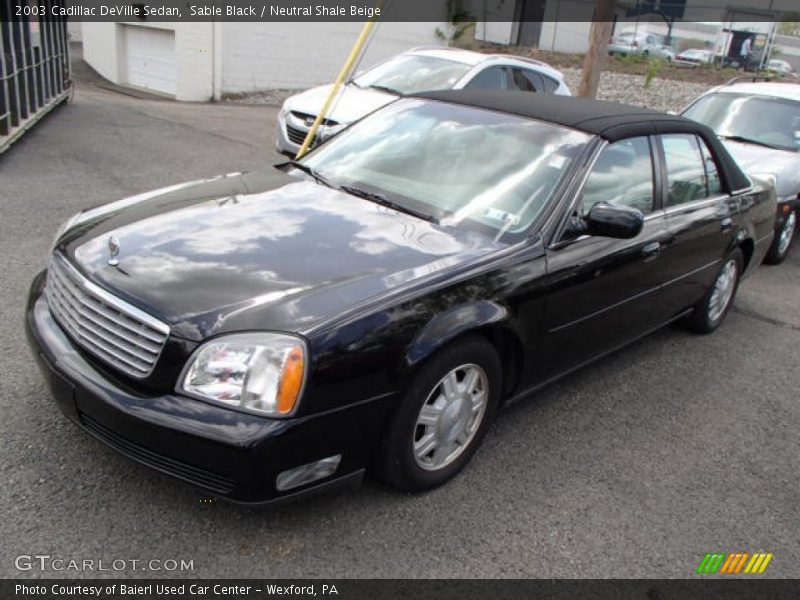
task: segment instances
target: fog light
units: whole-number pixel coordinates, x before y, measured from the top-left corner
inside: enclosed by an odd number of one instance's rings
[[[282,472],[276,477],[276,487],[278,491],[286,491],[329,476],[333,474],[339,466],[341,459],[341,454],[338,454]]]

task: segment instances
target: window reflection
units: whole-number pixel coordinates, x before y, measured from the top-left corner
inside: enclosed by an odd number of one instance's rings
[[[397,202],[434,215],[451,225],[470,226],[478,225],[496,232],[520,232],[527,229],[548,202],[561,178],[569,169],[577,153],[590,138],[587,134],[550,124],[487,110],[430,101],[408,99],[397,102],[356,124],[308,156],[304,162],[335,184],[352,186],[381,192]]]

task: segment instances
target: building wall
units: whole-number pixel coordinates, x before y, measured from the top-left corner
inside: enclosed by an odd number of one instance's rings
[[[76,21],[68,20],[67,24],[69,37],[70,41],[74,42],[78,42],[82,41],[82,22]]]
[[[117,46],[121,41],[118,37],[117,24],[104,22],[82,22],[83,54],[84,60],[98,72],[103,77],[115,83],[120,83],[118,60],[119,50]]]
[[[300,89],[333,81],[364,25],[355,22],[263,23],[236,22],[222,24],[222,37],[221,90],[223,94],[239,93],[271,88]],[[439,45],[443,43],[435,34],[437,26],[443,28],[444,24],[422,22],[385,22],[377,25],[359,68],[364,68],[412,47],[422,45]]]
[[[362,23],[250,23],[246,22],[214,23],[210,22],[188,23],[101,23],[87,22],[83,24],[84,59],[105,78],[123,86],[126,82],[125,27],[150,27],[175,31],[176,99],[186,101],[206,101],[223,95],[270,89],[300,89],[333,81],[363,27]],[[378,24],[360,65],[364,68],[414,46],[444,44],[436,34],[437,28],[446,30],[446,23],[418,22],[387,22]]]
[[[101,75],[114,83],[124,85],[127,81],[125,53],[125,28],[134,27],[145,27],[175,31],[176,90],[175,99],[187,101],[207,101],[213,97],[214,47],[213,23],[177,23],[165,22],[143,23],[83,22],[83,58]]]

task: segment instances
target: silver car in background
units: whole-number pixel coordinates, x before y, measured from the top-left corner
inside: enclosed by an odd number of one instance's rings
[[[452,89],[516,90],[571,96],[561,72],[542,62],[522,57],[507,55],[494,55],[443,47],[414,49],[391,58],[358,75],[344,86],[327,118],[320,126],[317,136],[322,141],[369,113],[395,100],[400,96],[422,92]],[[284,103],[278,117],[276,136],[276,144],[279,152],[295,156],[331,90],[332,85],[323,85],[289,97]]]
[[[685,50],[677,55],[675,58],[676,63],[693,65],[712,64],[715,59],[715,55],[711,50],[693,48]]]
[[[656,58],[668,61],[672,61],[675,57],[675,53],[667,43],[663,35],[645,32],[625,31],[611,38],[607,47],[607,51],[609,55],[640,55],[646,58]]]
[[[781,263],[786,257],[795,234],[800,202],[800,84],[777,82],[758,82],[735,79],[725,85],[714,88],[700,97],[684,110],[682,115],[711,127],[723,141],[727,149],[747,173],[772,175],[776,180],[776,190],[778,197],[778,209],[775,238],[765,260],[773,264]]]

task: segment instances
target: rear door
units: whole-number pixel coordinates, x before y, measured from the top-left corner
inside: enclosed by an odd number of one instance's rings
[[[657,203],[656,186],[658,179],[652,154],[653,138],[643,136],[616,142],[605,147],[594,164],[579,195],[574,213],[585,215],[596,202],[605,202],[637,208],[645,214],[644,230],[634,239],[623,240],[584,235],[572,240],[567,233],[548,250],[545,323],[541,364],[537,366],[541,378],[547,379],[624,344],[654,328],[658,290],[664,279],[660,250],[668,235],[663,212]]]
[[[662,155],[664,185],[662,191],[667,227],[670,233],[670,242],[663,250],[663,257],[668,274],[667,282],[661,295],[660,312],[664,319],[674,316],[697,302],[712,283],[722,260],[733,239],[733,221],[727,194],[723,192],[717,164],[702,138],[690,133],[677,133],[659,135],[659,148]]]

